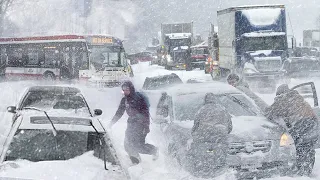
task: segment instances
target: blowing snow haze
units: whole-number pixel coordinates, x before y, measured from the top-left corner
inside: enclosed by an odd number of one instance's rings
[[[161,23],[186,22],[194,21],[194,32],[205,37],[209,34],[210,23],[217,24],[217,10],[234,6],[265,4],[286,4],[288,18],[287,22],[288,34],[296,37],[298,43],[302,42],[302,32],[306,29],[314,29],[319,27],[317,20],[320,15],[320,5],[317,0],[306,0],[302,1],[286,0],[181,0],[104,0],[65,0],[23,1],[15,0],[9,9],[5,19],[4,34],[6,36],[45,34],[82,33],[88,33],[111,34],[126,40],[127,51],[132,51],[143,50],[147,44],[150,44],[152,38],[157,36]]]

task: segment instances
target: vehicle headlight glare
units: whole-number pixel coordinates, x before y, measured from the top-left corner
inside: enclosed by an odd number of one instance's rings
[[[219,64],[218,61],[213,61],[213,63],[212,64],[216,66]]]
[[[294,141],[292,137],[290,137],[292,136],[286,133],[285,133],[281,135],[280,140],[280,146],[282,147],[289,146],[295,143],[294,142]]]

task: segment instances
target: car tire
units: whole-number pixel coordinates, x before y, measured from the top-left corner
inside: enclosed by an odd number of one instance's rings
[[[47,80],[52,81],[56,79],[56,78],[53,72],[47,71],[49,72],[45,72],[43,76],[45,80]]]

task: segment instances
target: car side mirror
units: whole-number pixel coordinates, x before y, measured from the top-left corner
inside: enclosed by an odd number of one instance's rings
[[[102,110],[100,109],[95,109],[94,111],[94,115],[99,116],[102,114]]]
[[[14,106],[9,106],[8,108],[7,106],[7,111],[11,113],[16,113],[16,107]]]

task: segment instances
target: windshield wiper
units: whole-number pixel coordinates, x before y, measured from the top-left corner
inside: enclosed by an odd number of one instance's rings
[[[32,107],[25,107],[21,109],[28,110],[33,110],[37,111],[42,112],[46,115],[47,119],[49,120],[51,125],[53,129],[52,128],[53,134],[55,137],[57,135],[57,131],[51,119],[48,115],[47,112],[38,108]]]
[[[239,104],[249,112],[254,113],[252,114],[257,115],[251,108],[240,100],[235,97],[231,95],[228,95],[228,97],[230,97],[232,101],[233,101]]]
[[[106,152],[105,148],[106,144],[102,142],[105,142],[103,141],[101,136],[100,135],[100,134],[94,125],[93,124],[91,119],[89,122],[90,126],[94,129],[99,139],[99,143],[101,147],[103,150],[103,154],[104,166],[105,170],[110,170],[107,168],[106,157]]]

